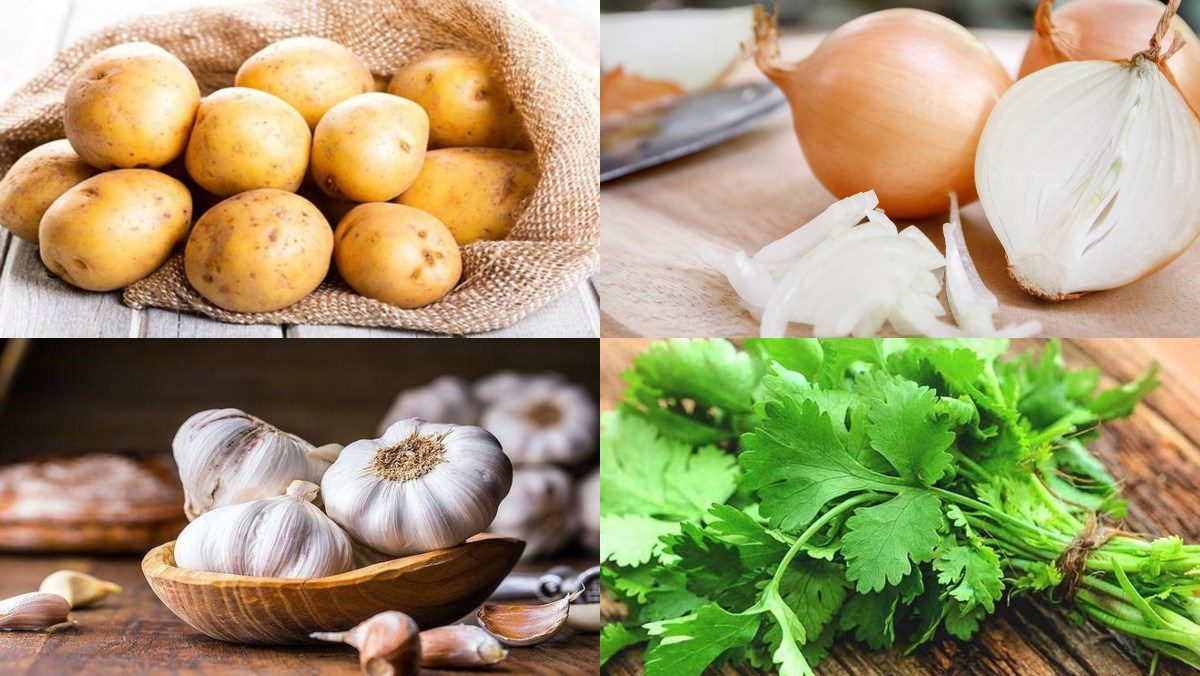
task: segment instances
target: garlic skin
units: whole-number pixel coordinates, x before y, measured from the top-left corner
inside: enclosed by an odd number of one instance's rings
[[[526,544],[521,560],[530,560],[555,554],[573,539],[578,529],[574,489],[571,479],[564,470],[552,466],[518,467],[514,470],[512,486],[508,496],[500,505],[495,518],[488,529],[491,532],[525,540]]]
[[[419,628],[412,618],[400,611],[385,611],[366,620],[346,632],[319,632],[310,634],[312,638],[325,641],[346,643],[358,649],[360,654],[360,667],[363,672],[375,676],[403,676],[420,673],[422,645],[419,635]]]
[[[72,609],[86,607],[98,602],[113,594],[122,591],[121,587],[115,584],[78,571],[70,570],[60,570],[52,573],[43,580],[39,587],[40,592],[52,593],[63,597]]]
[[[260,577],[309,579],[339,574],[353,569],[353,554],[350,538],[312,502],[320,490],[314,483],[297,480],[289,486],[286,495],[216,508],[203,514],[184,528],[175,543],[174,554],[177,566],[188,569]]]
[[[598,433],[598,407],[587,390],[556,375],[525,375],[502,372],[477,383],[476,396],[487,403],[481,417],[481,425],[496,436],[516,465],[550,463],[575,464],[589,459],[596,452]]]
[[[600,548],[601,529],[600,522],[600,473],[598,467],[580,482],[577,488],[577,513],[580,518],[581,525],[580,534],[580,543],[585,547],[594,552],[599,552]]]
[[[402,556],[454,546],[485,529],[494,518],[499,504],[508,493],[512,482],[512,464],[493,435],[479,427],[432,423],[411,419],[395,423],[378,439],[357,441],[345,447],[337,461],[327,470],[321,484],[327,515],[359,541],[386,555]]]
[[[30,592],[6,599],[0,601],[0,630],[44,631],[51,630],[69,621],[70,606],[67,600],[58,594],[45,592]]]
[[[392,425],[401,420],[415,418],[433,422],[463,425],[473,425],[478,422],[479,406],[475,400],[466,381],[454,376],[441,376],[424,385],[401,391],[385,415],[378,429],[380,436]]]
[[[568,622],[571,604],[583,591],[579,591],[551,602],[542,604],[484,604],[476,614],[483,627],[503,644],[509,646],[529,646],[538,644],[553,638]]]
[[[1124,62],[1083,61],[1055,64],[1021,79],[999,102],[985,126],[977,157],[976,177],[983,208],[1007,255],[1011,275],[1028,293],[1047,300],[1071,299],[1087,292],[1114,288],[1135,282],[1161,269],[1186,250],[1200,232],[1200,210],[1195,207],[1200,176],[1200,122],[1152,55],[1140,54]]]
[[[185,511],[190,521],[214,508],[282,495],[293,480],[302,480],[318,483],[336,453],[336,445],[324,446],[318,449],[311,444],[238,409],[228,408],[202,411],[190,417],[179,429],[172,443],[173,452],[185,493]]]

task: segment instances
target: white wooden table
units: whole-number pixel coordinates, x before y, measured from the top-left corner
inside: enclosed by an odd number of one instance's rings
[[[0,337],[217,337],[240,338],[275,337],[413,337],[425,334],[395,330],[337,326],[291,325],[233,325],[198,316],[156,309],[132,310],[121,302],[119,293],[89,293],[71,287],[46,272],[35,247],[0,229]],[[100,27],[130,17],[200,5],[220,4],[220,0],[0,0],[0,100],[6,99],[18,87],[48,64],[64,46]],[[523,320],[507,328],[481,335],[489,337],[599,337],[598,297],[590,281],[566,293]],[[590,19],[596,14],[594,0],[561,0],[564,7]]]

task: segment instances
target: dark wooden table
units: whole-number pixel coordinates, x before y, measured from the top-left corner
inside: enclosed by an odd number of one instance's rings
[[[1063,347],[1067,360],[1073,366],[1096,365],[1104,372],[1106,385],[1136,377],[1154,359],[1161,361],[1160,385],[1128,420],[1108,424],[1092,447],[1112,472],[1124,482],[1124,494],[1129,502],[1129,525],[1140,531],[1158,534],[1176,533],[1192,542],[1200,539],[1200,340],[1152,340],[1100,339],[1069,342]],[[995,613],[974,641],[941,640],[909,657],[896,652],[869,652],[847,641],[840,644],[818,670],[822,675],[849,675],[1000,674],[1018,676],[1058,674],[1108,676],[1145,674],[1145,663],[1138,663],[1133,646],[1091,625],[1075,626],[1063,612],[1021,599]],[[649,341],[602,340],[601,363],[602,407],[611,407],[623,388],[618,374]],[[612,675],[641,674],[641,651],[628,650],[610,660],[603,672]],[[1159,666],[1159,674],[1197,673],[1180,663],[1164,659]],[[1017,347],[1036,345],[1030,341]]]
[[[247,646],[220,642],[200,634],[173,615],[154,595],[140,571],[140,557],[112,558],[5,556],[0,557],[0,599],[36,589],[45,574],[63,567],[84,571],[121,585],[125,590],[95,608],[73,611],[76,627],[56,633],[8,632],[0,634],[0,675],[25,674],[41,676],[57,674],[99,675],[106,674],[348,674],[358,673],[357,652],[349,646],[279,647]],[[509,659],[491,671],[460,673],[581,674],[596,673],[598,658],[598,637],[593,634],[579,634],[566,629],[552,640],[539,646],[510,649]],[[426,670],[424,674],[447,674],[456,672]],[[542,563],[528,569],[543,570],[551,565]],[[595,565],[580,561],[571,561],[574,566]]]

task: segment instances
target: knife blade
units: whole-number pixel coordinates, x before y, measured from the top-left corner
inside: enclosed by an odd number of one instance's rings
[[[695,153],[746,132],[756,126],[787,101],[778,88],[767,82],[706,90],[685,97],[665,108],[636,114],[602,131],[600,181],[603,182]]]

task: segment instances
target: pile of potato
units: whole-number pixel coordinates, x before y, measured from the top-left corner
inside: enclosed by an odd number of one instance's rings
[[[298,37],[271,44],[248,59],[237,72],[235,85],[203,97],[189,68],[166,50],[148,43],[121,44],[87,58],[70,81],[64,106],[65,138],[37,147],[18,160],[0,183],[0,221],[18,237],[39,245],[41,258],[51,272],[79,288],[102,292],[122,288],[155,272],[185,239],[185,273],[190,284],[211,303],[234,312],[265,312],[287,307],[313,291],[327,275],[331,261],[350,286],[365,296],[405,308],[421,307],[445,296],[461,278],[460,246],[476,240],[506,238],[536,186],[539,173],[532,153],[510,148],[525,144],[523,127],[500,77],[480,55],[456,50],[431,51],[400,67],[385,92],[378,92],[372,72],[346,47],[322,38]],[[193,202],[210,207],[192,225]]]

